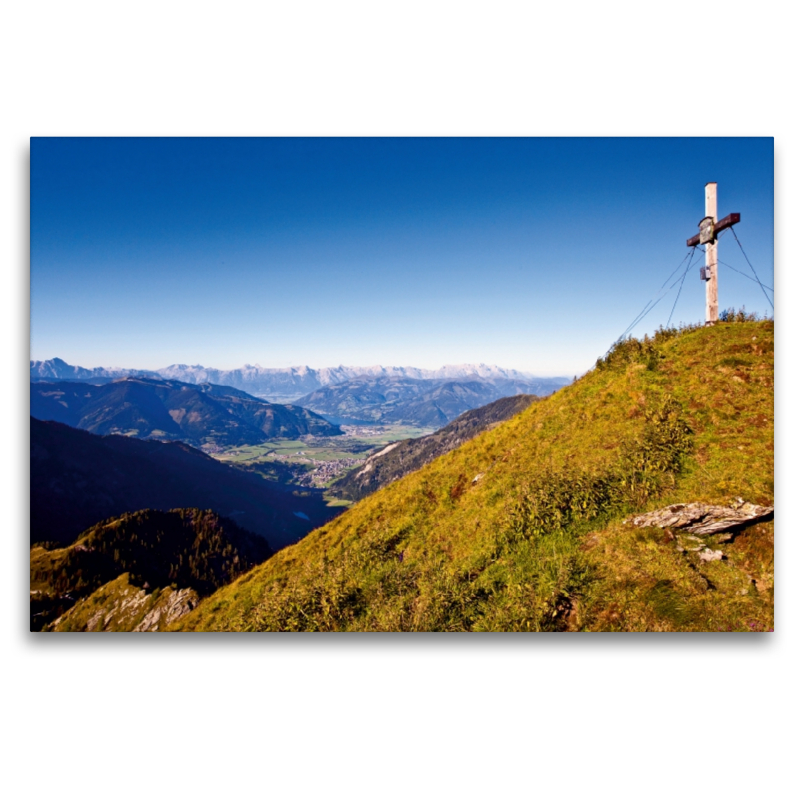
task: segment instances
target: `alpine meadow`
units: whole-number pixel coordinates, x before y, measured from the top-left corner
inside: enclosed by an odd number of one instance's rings
[[[216,592],[175,625],[179,630],[289,630],[566,631],[570,630],[691,631],[768,630],[773,627],[773,521],[767,520],[715,535],[695,536],[676,528],[634,527],[628,520],[637,513],[669,505],[693,503],[734,507],[740,496],[767,507],[773,503],[773,322],[739,321],[710,327],[660,330],[651,338],[622,342],[581,379],[417,471],[374,493],[343,515]]]

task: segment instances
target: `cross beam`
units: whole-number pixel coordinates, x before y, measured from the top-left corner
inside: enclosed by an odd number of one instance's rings
[[[733,226],[735,224],[740,222],[741,216],[739,213],[732,213],[714,224],[713,232],[714,238],[722,231]],[[699,233],[687,240],[687,247],[693,247],[700,244],[701,234]]]
[[[692,247],[702,244],[706,244],[705,255],[706,266],[701,271],[702,278],[706,283],[706,324],[711,325],[718,321],[717,239],[719,233],[739,222],[741,218],[740,213],[732,213],[721,220],[717,220],[717,182],[706,183],[705,192],[705,206],[706,216],[699,224],[700,232],[687,240],[687,246]]]

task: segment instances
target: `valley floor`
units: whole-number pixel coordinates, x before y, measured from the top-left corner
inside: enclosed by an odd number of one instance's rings
[[[276,439],[260,445],[216,449],[210,455],[222,462],[231,464],[256,472],[266,479],[297,486],[325,489],[334,481],[366,460],[369,456],[388,444],[400,440],[425,436],[435,429],[400,424],[376,425],[341,425],[344,436],[328,437],[305,436],[300,439]],[[350,506],[350,502],[326,493],[329,507]]]

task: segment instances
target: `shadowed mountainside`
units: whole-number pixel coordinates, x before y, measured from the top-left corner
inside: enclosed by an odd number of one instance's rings
[[[39,419],[57,421],[100,435],[119,433],[145,439],[178,440],[194,445],[231,446],[258,444],[273,438],[295,438],[305,435],[330,436],[342,434],[340,429],[305,408],[272,404],[230,387],[207,384],[195,385],[174,381],[139,378],[124,378],[101,385],[73,382],[31,382],[31,415]]]
[[[226,465],[181,442],[165,443],[120,436],[99,436],[55,422],[44,422],[32,417],[30,421],[31,462],[31,542],[49,541],[68,543],[84,530],[104,519],[147,508],[165,510],[181,507],[211,508],[221,515],[233,518],[242,526],[266,538],[274,550],[297,540],[314,527],[332,518],[338,512],[327,507],[319,491],[291,492],[261,478]]]
[[[127,573],[126,584],[145,590],[140,602],[142,619],[153,605],[144,603],[147,593],[159,589],[192,590],[196,598],[205,596],[272,555],[272,551],[264,539],[240,528],[237,524],[210,511],[193,508],[164,511],[144,510],[105,521],[87,530],[70,546],[56,549],[32,548],[30,556],[31,610],[31,629],[38,629],[58,615],[62,614],[76,602]],[[89,618],[76,625],[74,620],[63,620],[58,629],[67,630],[83,629]],[[102,610],[104,604],[93,602],[90,618]],[[133,628],[140,620],[127,622]]]
[[[504,394],[517,394],[520,384],[506,385],[503,392],[492,383],[479,379],[467,381],[434,381],[405,378],[363,378],[322,388],[298,400],[298,404],[324,415],[338,419],[354,419],[379,423],[402,423],[437,429],[447,424],[463,413],[494,401]]]

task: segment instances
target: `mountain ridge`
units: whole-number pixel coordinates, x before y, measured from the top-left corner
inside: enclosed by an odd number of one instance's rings
[[[212,384],[190,384],[174,380],[127,376],[98,385],[87,382],[31,382],[31,415],[39,419],[57,421],[100,435],[120,433],[144,439],[179,440],[198,447],[236,446],[261,443],[274,438],[293,438],[305,435],[337,436],[342,434],[341,429],[307,409],[291,405],[273,404],[234,388]]]
[[[325,386],[346,382],[360,376],[409,378],[420,380],[464,379],[472,376],[491,381],[506,381],[537,382],[554,390],[568,383],[570,379],[563,377],[540,377],[532,373],[483,364],[446,365],[434,370],[408,366],[399,367],[376,365],[363,367],[346,366],[315,368],[304,366],[281,368],[265,368],[257,364],[229,370],[204,367],[200,365],[173,364],[156,370],[141,370],[98,367],[91,369],[69,365],[60,358],[45,360],[30,360],[31,381],[48,380],[107,381],[122,377],[130,376],[180,380],[187,383],[210,383],[229,386],[272,399],[295,399]]]
[[[103,521],[82,532],[72,544],[56,549],[32,548],[30,561],[31,628],[38,627],[56,614],[64,614],[75,601],[87,596],[126,573],[137,586],[149,591],[168,588],[173,585],[180,590],[191,589],[202,598],[274,553],[264,539],[242,528],[233,521],[212,511],[195,508],[179,508],[166,511],[145,509]],[[67,623],[62,629],[81,629]]]
[[[515,395],[525,393],[518,390],[529,385],[505,380],[502,389],[487,380],[424,380],[395,377],[372,377],[362,376],[347,382],[324,387],[298,399],[298,403],[330,419],[357,419],[379,424],[408,424],[431,428],[441,428],[462,414],[497,400],[505,393]]]

